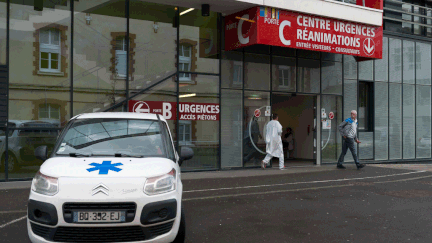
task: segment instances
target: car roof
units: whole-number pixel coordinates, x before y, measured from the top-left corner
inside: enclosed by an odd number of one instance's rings
[[[135,119],[156,120],[158,119],[156,115],[156,114],[145,113],[125,112],[98,112],[94,113],[84,113],[76,116],[75,119],[85,119],[106,118],[116,118]],[[162,115],[159,116],[162,121],[166,121]]]

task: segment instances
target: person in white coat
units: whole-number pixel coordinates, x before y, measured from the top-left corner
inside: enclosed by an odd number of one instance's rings
[[[277,114],[272,114],[272,120],[266,126],[266,133],[265,137],[266,147],[266,156],[261,163],[261,168],[265,169],[267,164],[269,164],[270,160],[274,157],[279,158],[279,167],[281,170],[285,169],[284,162],[283,147],[281,135],[282,135],[282,125],[279,123]]]

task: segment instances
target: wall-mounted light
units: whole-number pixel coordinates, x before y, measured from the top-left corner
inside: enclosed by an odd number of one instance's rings
[[[179,95],[179,98],[193,97],[196,96],[196,93],[193,93],[189,94]]]
[[[90,15],[90,13],[86,13],[85,20],[86,18],[86,24],[89,25],[90,25],[92,18]]]
[[[206,17],[210,15],[210,8],[209,4],[202,4],[202,16]]]
[[[194,8],[190,8],[180,13],[180,17],[181,16],[185,14],[194,10]]]
[[[158,33],[157,32],[159,28],[159,27],[156,21],[155,20],[153,25],[154,33]]]
[[[249,97],[247,98],[253,100],[259,100],[263,98],[259,97],[259,95],[252,95]]]

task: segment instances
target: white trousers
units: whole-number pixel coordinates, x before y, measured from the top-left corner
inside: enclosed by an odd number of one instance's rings
[[[270,154],[267,154],[263,161],[265,162],[263,163],[269,164],[271,159],[274,157]],[[284,167],[284,160],[283,153],[281,157],[279,157],[279,167],[282,168]]]

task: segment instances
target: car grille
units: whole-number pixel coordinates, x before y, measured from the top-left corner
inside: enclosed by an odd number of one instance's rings
[[[146,239],[146,238],[141,226],[131,226],[127,227],[58,227],[54,237],[54,241],[59,242],[121,242],[142,241]]]
[[[31,228],[35,235],[36,234],[38,236],[45,238],[45,239],[49,237],[51,232],[51,228],[44,226],[39,225],[34,223],[31,223]]]
[[[173,228],[174,221],[163,223],[163,224],[147,227],[134,226],[118,227],[63,227],[51,228],[39,225],[31,222],[32,231],[37,235],[47,240],[57,242],[125,242],[149,240],[169,232]]]
[[[151,238],[154,238],[160,235],[166,234],[167,233],[172,229],[174,222],[175,221],[171,221],[171,222],[166,223],[154,226],[147,227],[151,235]]]
[[[98,210],[135,210],[136,208],[136,204],[134,203],[65,203],[63,207],[64,210],[93,210],[91,209]]]

